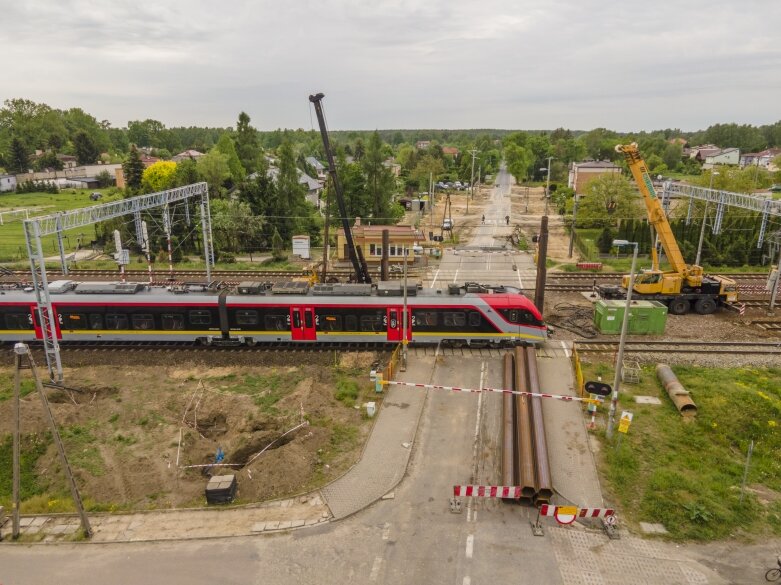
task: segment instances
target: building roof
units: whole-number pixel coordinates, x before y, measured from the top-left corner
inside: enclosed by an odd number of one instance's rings
[[[610,161],[596,161],[590,160],[592,161],[585,161],[578,163],[573,163],[574,166],[579,169],[588,168],[616,169],[620,169],[620,167]]]
[[[460,150],[458,149],[459,148],[446,146],[442,148],[443,154],[448,155],[456,156],[460,154]]]
[[[197,158],[203,156],[205,154],[193,149],[189,149],[176,154],[173,158]]]
[[[765,150],[753,153],[746,153],[741,157],[757,157],[755,158],[763,157],[767,157],[774,158],[777,156],[781,155],[781,148],[770,148]]]
[[[305,185],[309,191],[320,189],[322,186],[321,182],[313,178],[299,169],[297,169],[298,173],[298,182]],[[269,166],[267,176],[276,182],[279,170],[276,166]],[[248,176],[248,179],[253,179],[257,177],[257,173],[253,173]]]
[[[424,239],[424,234],[409,225],[355,225],[351,228],[354,236],[359,237],[364,237],[368,236],[381,237],[383,231],[388,230],[391,236],[407,236],[418,239]],[[344,234],[344,229],[339,227],[337,234]]]
[[[718,149],[714,152],[710,152],[705,155],[707,157],[714,157],[723,155],[731,153],[740,150],[737,148],[726,148],[724,149]]]
[[[15,175],[7,174],[0,174],[0,178],[15,178]]]
[[[325,170],[325,167],[319,160],[312,156],[310,156],[305,159],[307,163],[313,167],[318,171]]]

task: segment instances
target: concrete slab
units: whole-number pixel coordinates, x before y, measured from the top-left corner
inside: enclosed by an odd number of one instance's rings
[[[643,532],[647,534],[668,534],[668,532],[662,523],[654,523],[640,522],[640,527]]]
[[[292,521],[291,522],[291,528],[298,528],[304,526],[306,522],[305,520],[294,520]]]
[[[280,521],[278,527],[276,527],[280,530],[290,529],[292,526],[292,521]]]
[[[260,522],[253,524],[251,530],[253,532],[263,532],[265,529],[266,523],[264,522]]]
[[[39,516],[34,518],[31,524],[33,526],[37,526],[39,527],[44,525],[49,519],[49,517],[43,516]]]
[[[661,405],[661,401],[659,398],[652,396],[635,396],[635,402],[639,404],[657,405]]]

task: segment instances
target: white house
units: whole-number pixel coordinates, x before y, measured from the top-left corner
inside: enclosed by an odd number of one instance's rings
[[[740,161],[740,150],[737,148],[729,148],[725,149],[722,149],[717,152],[710,154],[705,157],[705,161],[703,165],[703,169],[711,169],[717,165],[738,165]]]
[[[325,176],[326,170],[325,166],[318,160],[314,156],[306,157],[306,163],[316,171],[318,180],[325,180]]]
[[[196,150],[190,149],[179,153],[171,157],[171,161],[178,163],[184,160],[196,160],[204,156],[204,154]]]
[[[7,192],[16,190],[17,180],[14,175],[0,174],[0,192]]]
[[[570,163],[568,178],[568,187],[575,190],[576,194],[584,194],[587,183],[600,176],[606,174],[619,174],[622,172],[621,168],[610,161],[597,161],[591,160],[578,163]]]
[[[781,155],[781,148],[772,148],[754,153],[747,153],[740,156],[740,167],[757,166],[768,168],[773,159]]]

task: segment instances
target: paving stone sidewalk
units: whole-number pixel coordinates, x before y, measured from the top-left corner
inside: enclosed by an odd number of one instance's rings
[[[360,461],[343,476],[324,488],[322,493],[335,519],[343,518],[358,511],[387,494],[400,482],[406,471],[420,416],[425,400],[425,390],[395,386],[389,386],[370,437]],[[436,358],[417,357],[409,366],[407,372],[398,374],[397,379],[404,381],[428,382]]]

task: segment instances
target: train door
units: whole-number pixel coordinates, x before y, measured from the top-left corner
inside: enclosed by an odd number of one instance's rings
[[[403,308],[393,307],[388,307],[386,316],[387,328],[387,341],[400,342],[403,337]],[[411,340],[412,334],[411,319],[410,315],[411,311],[408,309],[407,332],[407,340]]]
[[[34,330],[35,338],[39,340],[43,338],[42,330],[41,326],[39,322],[39,317],[37,312],[36,305],[31,305],[29,309],[30,310],[29,317],[31,321]]]
[[[41,320],[41,313],[39,313],[36,306],[32,304],[31,309],[31,316],[36,339],[43,339],[42,325]],[[54,333],[57,339],[62,339],[60,316],[55,308],[53,316]],[[45,312],[46,308],[42,308],[41,312]]]
[[[295,341],[316,341],[316,336],[315,319],[314,308],[310,307],[290,307],[291,327],[291,338]]]

